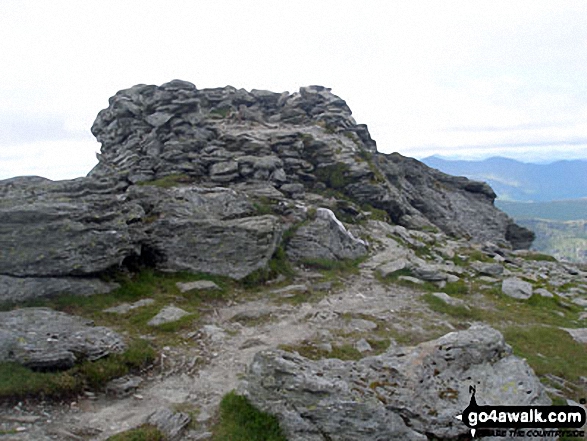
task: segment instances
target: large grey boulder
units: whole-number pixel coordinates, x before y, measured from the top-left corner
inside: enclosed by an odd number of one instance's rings
[[[125,257],[134,252],[138,252],[138,245],[133,239],[133,232],[129,225],[144,214],[142,208],[138,204],[127,203],[115,194],[97,194],[96,183],[81,180],[54,182],[37,178],[15,178],[0,181],[0,197],[2,201],[0,208],[0,274],[15,277],[54,277],[94,275],[121,263]]]
[[[547,405],[551,403],[541,383],[524,360],[514,356],[500,333],[488,326],[477,324],[464,331],[450,333],[438,339],[410,348],[392,347],[385,353],[355,362],[330,359],[311,361],[299,355],[277,350],[262,351],[256,355],[239,390],[256,406],[277,416],[289,441],[354,441],[380,439],[461,439],[469,433],[469,429],[455,418],[469,405],[469,386],[476,386],[478,404],[511,405]]]
[[[63,369],[72,367],[76,362],[83,359],[96,360],[106,356],[111,353],[119,353],[125,349],[125,344],[121,336],[106,327],[93,326],[93,322],[47,308],[22,308],[6,312],[0,312],[0,362],[13,361],[31,368],[54,369]]]
[[[532,284],[515,277],[511,277],[503,280],[501,289],[504,294],[508,296],[513,298],[525,300],[531,297],[533,293],[533,289]]]
[[[343,259],[355,259],[364,255],[367,253],[367,244],[363,241],[354,237],[336,217],[331,210],[324,208],[318,208],[316,214],[316,218],[308,223],[298,228],[288,244],[286,251],[288,256],[293,260],[318,259],[334,260]]]
[[[225,221],[214,219],[195,220],[178,216],[161,218],[150,225],[147,231],[149,247],[158,250],[161,256],[156,267],[168,271],[181,271],[200,272],[228,276],[235,279],[241,279],[256,270],[265,267],[275,251],[281,237],[281,225],[275,216],[267,215]]]

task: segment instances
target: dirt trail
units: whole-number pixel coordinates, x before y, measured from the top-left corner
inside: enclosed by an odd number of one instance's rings
[[[206,325],[190,334],[195,344],[176,347],[165,347],[158,365],[145,375],[141,386],[130,396],[119,398],[101,394],[94,397],[85,397],[69,405],[50,405],[27,409],[18,407],[6,410],[8,418],[28,417],[34,424],[22,423],[22,432],[5,436],[4,440],[34,440],[77,439],[101,441],[116,433],[141,425],[159,407],[197,410],[195,428],[188,430],[182,439],[208,439],[208,430],[223,394],[235,389],[257,351],[282,345],[297,345],[305,340],[336,343],[340,336],[367,333],[377,325],[368,318],[387,323],[394,328],[418,333],[435,326],[444,330],[451,327],[433,315],[423,303],[416,301],[419,292],[404,287],[383,285],[374,278],[372,269],[397,251],[396,242],[383,240],[380,250],[363,263],[360,273],[348,276],[343,281],[342,287],[326,294],[318,302],[293,305],[273,294],[260,299],[229,305],[216,309],[203,319]],[[302,273],[292,284],[312,286],[312,275]]]

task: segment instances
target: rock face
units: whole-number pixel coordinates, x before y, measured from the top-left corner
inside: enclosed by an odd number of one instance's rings
[[[318,259],[336,260],[341,259],[355,259],[364,255],[367,253],[367,244],[363,241],[354,237],[351,233],[347,231],[331,210],[323,208],[318,208],[316,215],[316,219],[309,223],[298,228],[288,244],[287,251],[288,256],[293,260]]]
[[[297,222],[307,220],[308,208],[332,208],[337,216],[360,217],[363,210],[379,209],[395,223],[411,228],[436,228],[450,235],[522,247],[529,246],[533,234],[517,225],[492,205],[496,194],[485,184],[448,176],[396,153],[389,155],[379,153],[365,125],[356,123],[346,102],[321,86],[303,87],[294,94],[230,88],[198,89],[191,83],[175,80],[160,86],[140,85],[118,92],[98,115],[91,130],[102,145],[98,165],[84,178],[54,182],[38,177],[21,177],[0,181],[0,300],[14,300],[69,292],[84,295],[112,290],[112,286],[100,282],[98,276],[112,268],[146,266],[167,271],[207,272],[240,279],[265,266],[280,245],[283,232]],[[366,244],[352,237],[334,216],[320,210],[317,219],[300,228],[287,253],[294,258],[353,258],[366,253]]]
[[[22,308],[7,312],[0,312],[0,362],[14,361],[30,368],[53,369],[64,369],[72,367],[77,360],[85,358],[92,360],[96,360],[114,352],[122,352],[126,347],[120,335],[107,328],[93,326],[92,322],[47,308]]]
[[[470,404],[469,386],[476,385],[477,404],[522,405],[549,405],[550,401],[543,387],[526,362],[512,355],[511,350],[499,332],[485,325],[475,325],[466,331],[454,332],[412,348],[392,348],[382,355],[365,358],[356,362],[333,359],[311,361],[298,355],[276,350],[263,351],[257,354],[240,389],[254,405],[277,416],[289,441],[401,439],[417,440],[436,439],[462,439],[470,430],[455,418]]]

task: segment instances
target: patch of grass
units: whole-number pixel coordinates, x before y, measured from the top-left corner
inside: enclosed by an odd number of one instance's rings
[[[336,190],[342,189],[352,182],[350,178],[348,177],[349,169],[348,165],[343,163],[338,163],[322,167],[316,169],[315,173],[318,179],[329,187]]]
[[[356,349],[353,345],[347,344],[343,344],[341,345],[333,345],[332,352],[329,353],[328,358],[334,358],[342,360],[358,360],[364,357],[362,353]]]
[[[328,351],[325,349],[320,348],[312,341],[305,340],[296,345],[279,345],[279,348],[285,351],[292,352],[296,352],[303,357],[313,360],[317,360],[329,358],[334,358],[342,360],[358,360],[364,357],[353,345],[346,343],[332,345],[332,351]]]
[[[579,377],[584,376],[587,371],[587,353],[584,345],[577,343],[566,331],[553,327],[537,325],[533,326],[511,326],[504,329],[503,334],[506,340],[512,347],[515,354],[526,359],[537,375],[542,376],[551,374],[561,377],[574,383],[578,383]],[[576,390],[574,398],[576,400],[584,397],[585,390]]]
[[[557,262],[556,258],[550,255],[536,252],[532,252],[522,256],[524,260],[531,261],[540,261]]]
[[[283,247],[278,245],[272,257],[265,268],[261,268],[253,272],[240,281],[242,286],[248,289],[256,288],[281,275],[285,276],[287,280],[291,279],[295,274]]]
[[[260,411],[251,405],[249,401],[244,397],[231,392],[224,396],[220,404],[220,414],[218,423],[214,426],[213,431],[212,441],[287,441],[279,426],[278,421],[276,417]]]
[[[58,372],[40,372],[32,370],[15,363],[0,363],[0,399],[14,400],[28,397],[51,398],[58,398],[70,396],[80,393],[86,386],[95,389],[100,389],[110,380],[125,375],[130,372],[138,370],[152,362],[156,356],[154,349],[145,340],[137,340],[132,342],[123,354],[112,354],[96,361],[84,361],[80,364],[66,371]]]
[[[456,295],[464,295],[468,294],[470,289],[469,284],[463,280],[459,280],[455,282],[447,282],[445,286],[442,291],[451,296]]]
[[[253,206],[257,215],[261,215],[276,214],[275,206],[275,202],[271,198],[263,196],[259,196],[261,197],[257,197],[253,203]]]
[[[213,117],[225,119],[231,112],[231,108],[226,106],[225,107],[221,107],[213,109],[209,112],[209,115]]]
[[[468,308],[463,305],[452,306],[446,303],[442,300],[430,294],[426,294],[422,297],[433,311],[449,315],[454,318],[461,320],[474,321],[482,321],[484,316],[484,312],[476,308]]]
[[[80,392],[83,387],[83,381],[70,372],[35,372],[19,364],[11,362],[4,362],[0,364],[0,399],[15,400],[28,397],[55,398],[74,395]]]
[[[468,252],[468,254],[471,260],[474,260],[482,262],[492,262],[492,259],[484,253],[482,251],[473,249]]]
[[[305,259],[301,262],[307,267],[328,272],[336,272],[340,274],[348,274],[350,273],[357,274],[359,270],[358,265],[365,259],[359,258],[361,259],[344,259],[340,260],[318,259]]]
[[[107,439],[107,441],[166,441],[164,434],[158,429],[154,426],[145,424],[137,428],[126,431],[112,436]]]
[[[155,186],[161,188],[170,188],[182,185],[186,185],[192,183],[193,179],[189,176],[185,174],[176,173],[168,175],[156,180],[150,181],[143,181],[138,183],[137,185],[142,186]]]

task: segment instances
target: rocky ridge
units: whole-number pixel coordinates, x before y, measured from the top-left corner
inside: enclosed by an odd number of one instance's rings
[[[529,365],[511,352],[525,349],[512,335],[530,329],[545,329],[569,345],[584,344],[587,315],[587,271],[523,250],[533,237],[492,206],[494,193],[484,184],[445,175],[403,156],[378,154],[365,126],[356,125],[345,102],[324,88],[313,86],[290,95],[230,88],[197,90],[192,84],[174,80],[160,87],[139,85],[116,94],[91,129],[102,143],[100,162],[87,178],[55,182],[31,176],[0,181],[0,299],[13,302],[68,293],[87,296],[109,291],[115,296],[123,289],[104,276],[120,270],[132,279],[147,269],[161,275],[153,281],[156,289],[131,303],[111,296],[101,312],[90,304],[81,314],[123,329],[123,337],[147,339],[161,352],[158,361],[139,377],[124,378],[105,387],[104,395],[88,392],[66,405],[25,403],[4,409],[0,430],[21,430],[11,440],[87,439],[103,440],[114,433],[152,421],[172,439],[210,439],[220,397],[236,388],[257,407],[276,414],[289,439],[462,439],[469,430],[452,417],[468,404],[467,381],[479,380],[479,397],[501,404],[545,404],[549,395],[569,398],[586,387],[587,379],[546,374],[548,389],[541,385]],[[9,326],[0,330],[0,355],[12,362],[17,345],[33,348],[39,360],[51,360],[63,333],[43,342],[47,329],[39,333],[41,343],[29,343],[27,333],[14,337]],[[248,281],[286,259],[294,268],[271,280],[258,276],[256,288],[246,288],[221,276]],[[159,326],[177,324],[176,341],[169,343],[168,333]],[[37,314],[38,310],[18,307],[7,316]],[[141,334],[123,327],[126,322],[142,323]],[[328,267],[346,261],[346,272],[333,273]],[[67,360],[88,357],[73,346]],[[119,342],[119,334],[113,333],[103,342]],[[177,284],[163,283],[173,273]],[[190,417],[181,409],[198,409]],[[77,321],[58,312],[60,319]]]

